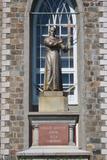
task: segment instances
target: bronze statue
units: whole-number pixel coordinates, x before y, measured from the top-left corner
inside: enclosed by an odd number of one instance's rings
[[[62,78],[61,69],[60,54],[59,52],[61,48],[63,51],[67,51],[67,47],[63,44],[63,40],[62,39],[55,36],[56,32],[57,26],[52,26],[49,31],[49,35],[48,37],[44,39],[44,43],[47,48],[47,50],[45,62],[45,66],[44,83],[44,91],[61,91],[63,90],[62,85]]]

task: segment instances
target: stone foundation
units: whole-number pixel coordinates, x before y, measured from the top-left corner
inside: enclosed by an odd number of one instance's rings
[[[52,160],[60,159],[63,160],[67,159],[65,160],[91,160],[91,156],[89,152],[88,151],[80,150],[76,147],[66,146],[45,146],[40,147],[36,146],[37,147],[32,147],[29,149],[25,151],[20,152],[17,154],[18,158],[18,160],[22,160],[27,159],[32,160],[36,159],[45,160],[51,159]]]

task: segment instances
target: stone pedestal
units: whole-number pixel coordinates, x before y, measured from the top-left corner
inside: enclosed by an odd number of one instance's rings
[[[75,139],[76,139],[75,129],[76,125],[77,124],[79,119],[79,115],[75,113],[75,114],[70,113],[66,112],[54,113],[36,113],[33,112],[29,114],[29,119],[31,123],[32,127],[32,136],[33,134],[32,141],[32,145],[29,149],[17,153],[17,156],[19,160],[37,160],[35,159],[43,160],[47,160],[52,159],[50,160],[60,159],[65,160],[63,159],[72,160],[91,160],[90,157],[90,152],[83,150],[78,149],[78,148],[76,145]]]
[[[67,94],[66,94],[61,91],[46,91],[42,93],[41,92],[39,99],[39,112],[63,112],[68,110],[67,105],[68,100],[67,99]]]
[[[32,160],[39,159],[44,160],[51,159],[55,160],[56,159],[62,159],[79,160],[86,160],[90,159],[90,152],[82,150],[79,150],[76,145],[76,140],[77,136],[76,131],[76,126],[78,123],[79,118],[79,114],[75,113],[68,112],[67,101],[67,95],[64,93],[60,91],[46,91],[42,93],[41,92],[39,99],[39,112],[30,112],[28,116],[32,127],[32,146],[28,149],[24,151],[17,153],[18,159],[23,160],[27,159]]]
[[[29,114],[29,119],[31,123],[32,127],[32,136],[33,134],[32,141],[32,146],[43,145],[41,146],[48,145],[73,145],[74,147],[75,143],[76,135],[75,131],[76,123],[77,125],[79,119],[79,115],[78,114],[74,114],[66,112],[54,113],[33,113],[33,112]]]

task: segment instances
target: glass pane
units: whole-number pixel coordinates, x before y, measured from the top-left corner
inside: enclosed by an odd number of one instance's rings
[[[45,59],[41,59],[40,61],[40,58],[37,58],[36,65],[37,68],[44,68],[45,66]]]
[[[45,35],[48,34],[48,27],[46,26],[42,26],[41,28],[41,32],[42,36],[44,33]]]
[[[56,15],[55,17],[56,25],[60,24],[59,23],[59,15]]]
[[[72,59],[71,58],[69,64],[70,62],[70,66],[68,67],[73,68],[74,66],[74,60]]]
[[[67,24],[68,23],[68,19],[66,14],[62,14],[61,24],[62,23],[63,24]]]
[[[68,34],[67,31],[67,27],[62,26],[61,29],[61,34]]]
[[[37,22],[39,23],[36,23],[41,25],[42,24],[48,24],[49,16],[50,15],[45,15],[45,17],[43,13],[41,16],[40,14]]]
[[[73,63],[73,59],[71,58],[61,58],[61,62],[62,68],[73,68],[74,64]]]
[[[62,58],[61,62],[62,68],[68,68],[69,64],[67,57],[66,59],[64,58]]]
[[[40,68],[40,58],[37,58],[36,65],[37,68]]]
[[[46,47],[41,47],[41,58],[45,58],[46,54]]]
[[[37,51],[36,54],[37,58],[40,58],[40,47],[37,47]]]
[[[41,79],[40,84],[43,84],[44,82],[44,74],[41,74]]]
[[[51,14],[48,21],[48,24],[53,24],[53,16]]]
[[[38,86],[40,83],[40,74],[37,74],[36,77],[36,81]]]
[[[74,75],[72,74],[62,74],[62,78],[63,84],[68,84],[66,83],[70,84],[73,84],[74,82]]]
[[[69,79],[68,74],[63,74],[62,77],[63,84],[64,83],[66,84],[69,83]]]
[[[37,36],[37,40],[36,44],[38,48],[40,45],[40,40],[41,42],[40,37],[41,36]]]
[[[45,66],[45,58],[41,58],[41,62],[40,60],[41,66],[40,64],[41,67],[39,68],[44,68]]]
[[[40,26],[38,26],[36,27],[35,25],[36,31],[38,34],[36,35],[40,37],[40,33],[39,35],[40,31]]]
[[[70,84],[71,82],[73,85],[74,81],[74,74],[70,74],[69,76],[70,80]]]

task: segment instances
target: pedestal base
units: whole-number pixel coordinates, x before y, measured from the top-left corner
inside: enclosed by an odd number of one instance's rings
[[[31,123],[32,127],[33,138],[32,139],[32,147],[31,147],[28,149],[17,153],[18,160],[38,160],[36,159],[43,160],[53,160],[58,159],[65,160],[91,160],[90,157],[90,152],[78,149],[78,148],[75,143],[76,136],[75,131],[76,124],[78,123],[79,118],[79,114],[73,114],[69,112],[55,113],[41,113],[31,112],[33,113],[29,113],[29,119]]]
[[[65,94],[61,91],[46,91],[42,93],[41,92],[39,99],[39,112],[63,112],[68,110],[67,105],[67,100],[68,102],[67,98],[67,95]]]
[[[19,159],[23,159],[23,160],[28,158],[30,160],[37,159],[46,160],[53,159],[53,160],[57,159],[76,160],[90,160],[91,154],[90,156],[90,152],[83,150],[81,150],[74,146],[36,146],[32,147],[24,151],[20,152],[17,153],[18,160]]]

